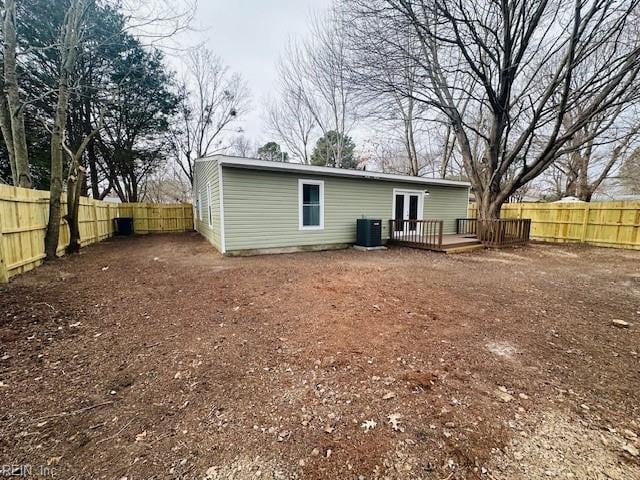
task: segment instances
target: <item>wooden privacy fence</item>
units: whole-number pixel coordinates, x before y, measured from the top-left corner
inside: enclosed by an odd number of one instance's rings
[[[48,204],[49,192],[15,187],[0,184],[0,283],[6,283],[9,278],[32,269],[41,264],[44,257],[44,239],[48,215]],[[120,216],[129,216],[134,218],[134,228],[136,233],[177,232],[193,230],[193,219],[191,204],[169,204],[165,205],[144,203],[118,204],[81,197],[79,212],[79,223],[82,246],[101,241],[114,235],[113,219]],[[69,233],[66,221],[62,220],[57,254],[63,254],[69,239]],[[66,214],[66,196],[62,195],[62,214]]]
[[[577,242],[600,246],[631,249],[640,249],[640,201],[618,201],[616,202],[600,202],[580,203],[576,202],[542,203],[516,203],[503,205],[500,218],[509,219],[531,218],[531,239],[550,242]],[[469,217],[476,217],[475,204],[470,204],[469,209]]]
[[[191,204],[164,204],[142,203],[127,203],[125,204],[118,204],[118,216],[123,217],[132,217],[134,220],[134,231],[141,234],[154,233],[181,232],[193,230],[193,209]]]

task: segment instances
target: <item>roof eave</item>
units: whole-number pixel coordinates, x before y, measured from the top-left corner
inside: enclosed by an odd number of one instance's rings
[[[401,175],[389,174],[378,172],[352,170],[329,167],[315,166],[291,163],[272,162],[263,160],[240,157],[233,157],[222,155],[209,156],[196,160],[201,162],[206,161],[218,160],[219,164],[225,166],[257,170],[264,170],[290,172],[319,175],[344,177],[349,178],[358,178],[382,181],[391,181],[424,184],[424,185],[460,187],[469,188],[471,184],[468,182]]]

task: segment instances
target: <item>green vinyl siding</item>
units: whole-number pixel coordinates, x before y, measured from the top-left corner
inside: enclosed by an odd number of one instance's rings
[[[468,187],[440,186],[356,178],[349,178],[310,174],[247,169],[222,166],[223,194],[226,251],[354,243],[356,234],[355,227],[357,218],[379,218],[383,220],[383,239],[388,239],[388,220],[392,218],[393,190],[398,189],[429,191],[429,195],[424,197],[424,219],[444,219],[444,233],[455,233],[455,219],[467,217]],[[324,181],[324,228],[320,230],[299,230],[299,183],[300,179]]]
[[[193,193],[194,197],[193,201],[194,205],[199,205],[203,217],[200,219],[198,208],[195,210],[194,223],[196,230],[210,242],[217,250],[222,251],[221,234],[221,227],[219,177],[218,161],[214,159],[209,160],[197,161],[195,165],[194,186]],[[209,225],[209,206],[211,208],[212,226]],[[210,189],[211,204],[209,204],[209,198],[208,189]],[[199,200],[198,204],[195,200]]]

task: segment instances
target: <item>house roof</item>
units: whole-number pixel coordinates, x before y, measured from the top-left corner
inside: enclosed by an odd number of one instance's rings
[[[252,158],[239,157],[226,155],[214,155],[196,160],[198,162],[217,160],[220,165],[238,168],[243,168],[255,170],[264,170],[290,172],[342,177],[363,178],[374,180],[390,181],[414,183],[428,185],[436,185],[460,187],[471,187],[469,182],[422,177],[384,173],[371,171],[344,169],[340,168],[292,163],[269,161]]]

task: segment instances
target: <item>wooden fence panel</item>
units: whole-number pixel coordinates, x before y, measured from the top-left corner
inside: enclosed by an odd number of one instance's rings
[[[599,246],[640,250],[640,201],[618,201],[616,202],[563,203],[527,203],[505,204],[502,208],[501,218],[528,218],[532,220],[531,239],[552,242],[579,242]],[[468,213],[471,218],[476,216],[475,204],[470,204]]]
[[[6,283],[11,277],[30,270],[40,265],[44,258],[44,239],[48,215],[48,204],[49,192],[0,185],[0,283]],[[134,228],[136,233],[184,232],[193,230],[192,208],[190,204],[174,204],[162,205],[145,203],[125,204],[118,204],[81,197],[79,211],[79,223],[82,246],[101,241],[114,235],[113,219],[120,216],[134,217]],[[69,240],[69,233],[66,222],[62,220],[57,254],[62,255]],[[62,215],[66,214],[66,195],[61,198]]]

